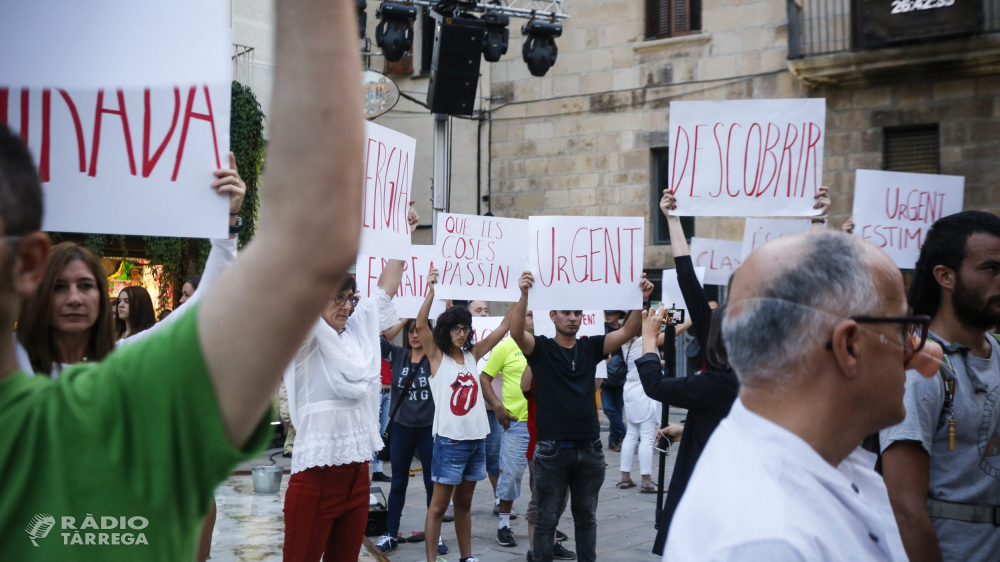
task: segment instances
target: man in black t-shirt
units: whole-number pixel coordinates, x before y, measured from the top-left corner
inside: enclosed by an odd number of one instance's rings
[[[622,328],[606,335],[577,338],[582,319],[582,310],[551,311],[550,316],[556,327],[556,337],[535,336],[525,331],[527,293],[533,283],[531,272],[524,272],[519,282],[522,294],[512,313],[511,336],[525,355],[533,373],[537,406],[536,415],[537,443],[534,455],[538,512],[534,538],[533,558],[535,562],[551,562],[555,529],[568,487],[571,492],[572,511],[575,524],[578,559],[582,562],[593,562],[596,558],[596,511],[599,491],[604,479],[606,469],[597,413],[594,401],[596,365],[610,353],[638,334],[641,323],[640,314],[629,314]],[[643,273],[639,283],[646,301],[654,288]]]

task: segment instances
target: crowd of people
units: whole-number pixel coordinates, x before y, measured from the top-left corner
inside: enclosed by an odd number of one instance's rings
[[[213,241],[203,275],[184,282],[180,307],[157,323],[149,294],[139,286],[125,289],[111,302],[101,261],[77,244],[56,245],[42,232],[43,198],[38,174],[23,141],[0,123],[0,324],[14,328],[12,338],[0,338],[0,451],[0,554],[10,560],[206,560],[215,516],[214,491],[240,461],[254,457],[272,440],[271,398],[278,393],[292,467],[284,505],[284,560],[306,562],[355,560],[363,542],[372,480],[389,482],[387,532],[375,544],[385,554],[404,542],[422,542],[428,562],[450,551],[441,536],[442,522],[453,520],[460,562],[473,562],[471,503],[478,481],[491,480],[500,546],[518,545],[511,524],[527,471],[527,560],[597,560],[597,507],[608,470],[595,398],[599,391],[610,426],[607,448],[621,451],[619,488],[662,493],[652,479],[653,451],[680,440],[652,550],[673,561],[994,560],[1000,546],[1000,217],[969,211],[941,218],[929,230],[907,292],[902,273],[884,253],[858,237],[825,229],[826,190],[817,193],[815,228],[809,233],[779,238],[754,251],[733,275],[722,303],[710,301],[699,284],[670,191],[661,200],[689,319],[679,326],[664,324],[665,309],[648,307],[654,284],[641,276],[642,310],[605,312],[606,334],[580,337],[582,310],[550,310],[555,336],[536,334],[527,301],[535,279],[526,271],[517,282],[521,293],[496,330],[477,342],[472,317],[489,315],[489,303],[477,300],[429,317],[439,272],[429,270],[427,296],[416,318],[400,320],[392,301],[404,268],[398,259],[387,262],[371,295],[362,299],[348,270],[355,261],[360,227],[361,95],[350,77],[359,74],[354,7],[348,0],[277,3],[276,81],[269,153],[269,190],[257,239],[237,257],[235,237],[245,189],[232,158],[209,187],[230,201],[231,237]],[[420,460],[427,503],[424,527],[406,536],[399,530],[413,458]],[[674,340],[686,330],[694,334],[696,376],[672,376]],[[577,552],[569,551],[557,526],[569,506]],[[666,405],[687,409],[685,425],[665,424]],[[279,299],[271,280],[293,268]],[[55,527],[60,538],[40,549],[35,542]],[[596,377],[600,362],[607,361],[608,378]],[[637,450],[640,483],[631,478]]]

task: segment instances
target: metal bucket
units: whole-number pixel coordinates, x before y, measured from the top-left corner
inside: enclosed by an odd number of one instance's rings
[[[262,466],[251,469],[252,474],[254,493],[261,495],[271,495],[279,493],[283,472],[283,468],[276,466]]]

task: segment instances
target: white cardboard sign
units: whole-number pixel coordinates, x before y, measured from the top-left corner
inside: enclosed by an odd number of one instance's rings
[[[584,310],[581,326],[577,334],[578,337],[587,336],[596,336],[605,334],[603,310]],[[550,338],[554,338],[556,334],[555,323],[550,319],[549,311],[545,310],[533,310],[533,314],[535,325],[534,333],[537,335],[543,335]],[[607,378],[607,361],[601,361],[597,366],[595,378]]]
[[[727,285],[731,276],[742,263],[742,242],[726,240],[693,237],[691,241],[691,255],[693,264],[697,267],[701,267],[705,269],[704,283],[712,285]]]
[[[98,0],[70,3],[51,0],[4,3],[0,20],[0,52],[17,53],[0,66],[0,123],[7,123],[29,146],[37,164],[45,198],[44,230],[86,233],[223,238],[228,236],[228,199],[210,189],[214,169],[228,167],[232,45],[225,2],[184,0],[168,3],[130,2],[123,0]]]
[[[938,219],[962,211],[964,192],[964,177],[943,175],[870,170],[856,170],[856,176],[853,215],[855,225],[854,234],[871,242],[885,251],[900,269],[913,269],[930,226]]]
[[[480,342],[498,328],[505,317],[479,317],[473,316],[472,321],[472,328],[475,334],[475,341]],[[480,360],[477,364],[478,373],[482,373],[492,351],[490,349]],[[509,331],[504,337],[502,341],[510,337]],[[494,388],[495,393],[498,389]]]
[[[411,195],[416,141],[412,138],[380,125],[365,121],[365,157],[364,202],[359,255],[376,255],[388,258],[405,259],[410,258],[411,232],[407,217]]]
[[[428,288],[426,277],[432,265],[437,267],[436,247],[427,245],[412,245],[410,258],[405,261],[402,279],[393,301],[400,318],[416,318],[420,308],[425,300]],[[356,278],[359,293],[364,297],[369,297],[378,283],[378,279],[389,258],[369,256],[359,256],[356,268]],[[432,303],[429,317],[433,322],[445,309],[445,302],[437,297]]]
[[[636,310],[642,307],[642,293],[639,285],[643,265],[644,217],[533,216],[529,218],[528,249],[528,269],[534,275],[534,284],[529,293],[529,305],[530,309],[578,309],[598,307],[605,309]]]
[[[678,283],[676,269],[667,269],[662,272],[662,303],[665,308],[677,308],[684,309],[686,316],[688,308]],[[695,267],[695,274],[700,285],[704,285],[706,272],[706,268],[702,267]]]
[[[826,107],[824,98],[798,99],[707,101],[683,101],[670,103],[669,148],[670,189],[677,199],[676,214],[684,216],[810,216],[816,214],[814,197],[822,183]]]
[[[788,235],[803,233],[811,229],[811,221],[806,219],[771,219],[749,218],[745,222],[744,237],[742,245],[742,260],[744,260],[757,248],[772,240]]]
[[[486,216],[439,213],[437,219],[439,225],[437,247],[442,259],[440,270],[440,282],[436,290],[439,296],[446,299],[479,300],[506,302],[515,302],[520,299],[519,279],[524,270],[527,259],[527,220]]]

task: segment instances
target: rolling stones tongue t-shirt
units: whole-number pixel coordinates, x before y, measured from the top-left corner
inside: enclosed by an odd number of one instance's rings
[[[458,364],[450,357],[444,354],[437,373],[431,377],[430,385],[435,404],[435,411],[432,434],[456,440],[470,440],[485,439],[489,432],[489,423],[487,417],[484,398],[480,387],[476,361],[471,352],[465,351],[463,365]]]

